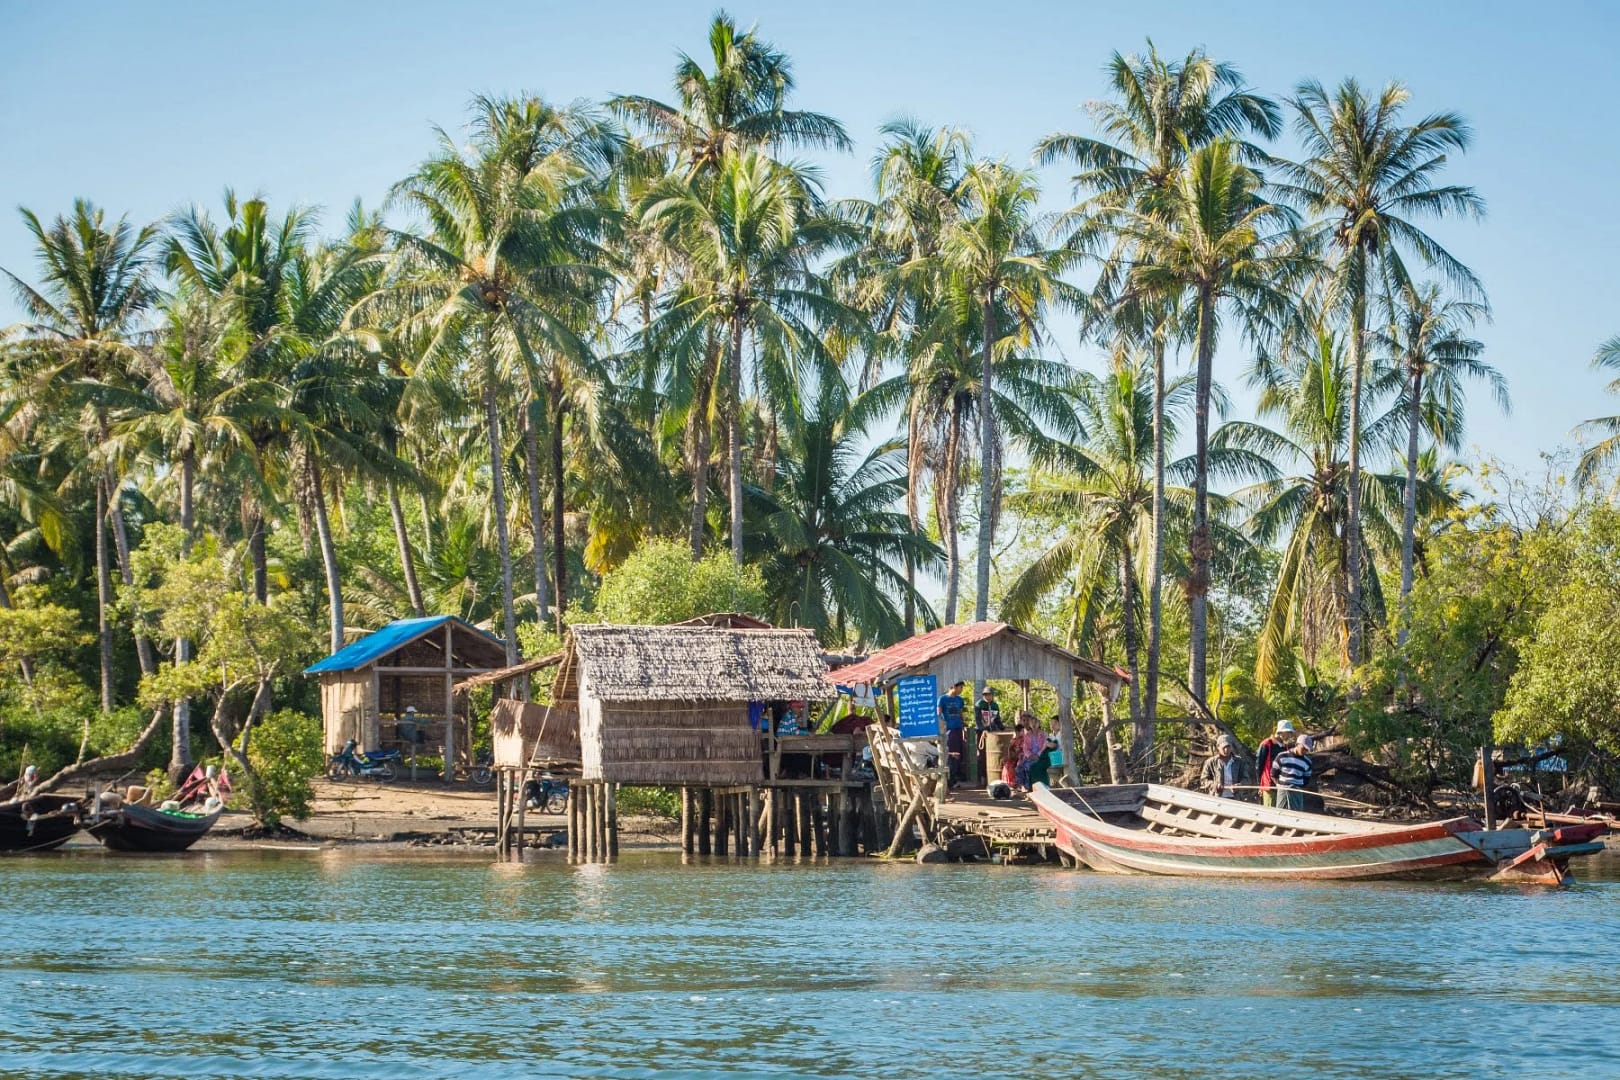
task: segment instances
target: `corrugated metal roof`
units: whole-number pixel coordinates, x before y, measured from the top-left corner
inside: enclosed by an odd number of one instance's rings
[[[505,644],[498,638],[453,616],[429,616],[397,620],[352,643],[335,653],[305,669],[306,674],[355,670],[371,663],[448,622],[454,622],[463,628],[484,637],[504,650]]]
[[[835,669],[827,678],[843,686],[877,682],[891,675],[926,665],[931,661],[960,648],[980,642],[1005,632],[1018,636],[1071,660],[1077,673],[1095,681],[1106,682],[1119,680],[1121,676],[1118,670],[1075,655],[1055,644],[1002,622],[986,621],[951,625],[905,640],[869,656],[857,663]]]

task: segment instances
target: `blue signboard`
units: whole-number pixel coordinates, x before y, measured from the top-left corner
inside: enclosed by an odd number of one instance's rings
[[[905,676],[895,683],[899,714],[900,736],[904,738],[938,736],[938,689],[936,675]]]

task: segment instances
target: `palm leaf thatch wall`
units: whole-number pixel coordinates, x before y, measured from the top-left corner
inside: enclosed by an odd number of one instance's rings
[[[740,629],[682,626],[599,626],[573,627],[558,676],[553,701],[578,701],[583,778],[617,783],[706,786],[758,784],[763,779],[759,740],[747,721],[749,702],[828,701],[837,695],[811,631]]]

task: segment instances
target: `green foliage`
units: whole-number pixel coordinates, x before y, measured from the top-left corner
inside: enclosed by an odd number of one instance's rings
[[[1620,511],[1611,505],[1584,506],[1570,529],[1554,544],[1558,573],[1521,646],[1518,667],[1512,674],[1502,709],[1495,714],[1495,730],[1499,740],[1531,743],[1561,735],[1595,747],[1608,754],[1620,754],[1620,608]]]
[[[764,617],[767,594],[758,568],[736,565],[726,552],[714,552],[694,562],[687,546],[675,540],[655,539],[643,543],[618,567],[604,575],[592,619],[612,623],[657,625],[682,621],[713,612],[733,611]]]
[[[280,710],[267,717],[257,728],[248,755],[254,770],[247,779],[248,797],[256,819],[266,826],[274,826],[285,816],[301,821],[309,817],[314,794],[311,778],[320,773],[325,763],[321,722],[318,718],[290,710]]]
[[[12,606],[0,608],[0,663],[8,668],[23,661],[65,657],[79,647],[94,639],[83,631],[78,613],[61,605],[45,601],[42,590],[30,587],[16,589]]]
[[[1491,737],[1493,715],[1498,711],[1518,662],[1520,645],[1535,623],[1536,610],[1557,567],[1559,545],[1553,527],[1520,529],[1487,511],[1453,514],[1446,529],[1425,544],[1426,573],[1417,580],[1411,595],[1411,632],[1404,652],[1387,642],[1359,674],[1365,690],[1349,711],[1347,733],[1355,749],[1382,760],[1414,783],[1466,780],[1476,748]]]
[[[672,818],[679,816],[679,793],[677,789],[665,787],[647,787],[625,786],[619,789],[616,798],[617,812],[621,815],[642,815]]]

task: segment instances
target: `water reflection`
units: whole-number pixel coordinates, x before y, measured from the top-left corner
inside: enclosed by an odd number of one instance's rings
[[[785,861],[744,868],[732,861],[626,854],[616,865],[571,866],[546,854],[523,862],[382,856],[349,849],[308,852],[217,852],[185,859],[40,858],[7,861],[0,905],[7,946],[0,963],[0,1074],[10,1077],[145,1076],[229,1077],[778,1075],[1052,1075],[1251,1076],[1280,1069],[1347,1077],[1620,1076],[1620,1039],[1607,1011],[1620,1004],[1617,859],[1586,868],[1596,882],[1559,892],[1466,885],[1201,882],[992,867],[941,867]],[[1544,1038],[1554,1006],[1561,1040]]]

